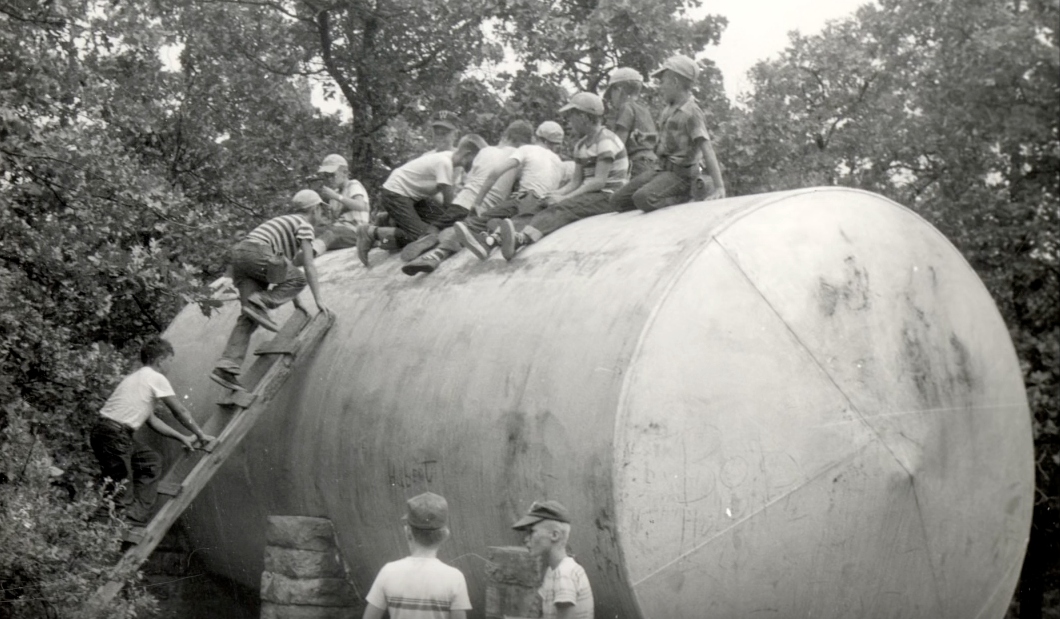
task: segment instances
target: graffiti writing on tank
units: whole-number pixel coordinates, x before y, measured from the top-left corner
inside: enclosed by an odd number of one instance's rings
[[[407,489],[422,488],[432,483],[437,476],[439,464],[438,460],[425,460],[420,462],[406,463],[388,463],[388,481],[390,485]]]

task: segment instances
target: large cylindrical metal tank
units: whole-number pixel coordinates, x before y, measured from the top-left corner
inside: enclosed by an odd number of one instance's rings
[[[254,587],[260,576],[267,514],[331,517],[356,585],[364,594],[381,565],[407,553],[399,523],[406,498],[429,489],[450,499],[452,536],[440,556],[465,572],[478,617],[484,602],[484,548],[522,542],[508,527],[536,498],[558,499],[573,511],[572,549],[592,580],[599,618],[795,617],[1002,617],[1015,586],[1029,531],[1034,483],[1030,418],[1017,360],[1006,327],[981,281],[954,248],[916,214],[878,195],[833,187],[742,197],[642,213],[608,214],[567,226],[506,263],[499,255],[482,263],[463,251],[430,276],[405,277],[397,260],[373,254],[374,268],[364,270],[351,249],[320,258],[323,295],[338,320],[321,345],[295,372],[274,404],[186,515],[192,535],[214,569]],[[166,333],[179,354],[171,381],[201,413],[221,394],[207,377],[239,309],[232,303],[207,320],[195,307],[181,313]]]

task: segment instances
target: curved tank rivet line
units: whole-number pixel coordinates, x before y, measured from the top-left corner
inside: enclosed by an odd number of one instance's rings
[[[920,416],[953,413],[959,412],[963,413],[985,411],[1001,411],[1022,410],[1022,405],[1017,402],[992,405],[985,405],[954,407],[937,407],[914,410],[905,410],[874,414],[872,419],[888,419],[907,416]],[[821,424],[817,427],[828,427],[846,425],[854,422],[854,420],[844,420],[825,424]]]
[[[730,531],[738,527],[777,503],[793,495],[805,487],[822,478],[827,476],[848,465],[862,453],[874,444],[874,441],[870,441],[824,468],[814,476],[808,478],[790,490],[765,503],[757,509],[738,519],[701,542],[630,585],[636,588],[707,546]]]
[[[1022,569],[1023,559],[1018,559],[1011,564],[1004,574],[1004,578],[999,579],[993,590],[986,600],[983,606],[973,619],[982,619],[983,613],[991,608],[991,603],[1001,591],[1003,586],[1016,571]],[[1029,542],[1029,538],[1026,538],[1024,546]]]
[[[944,616],[948,616],[946,612],[947,608],[941,596],[938,569],[935,563],[931,542],[928,536],[927,527],[921,505],[918,486],[915,477],[911,475],[911,483],[917,515],[926,550],[926,556],[932,577],[933,589],[938,607]]]

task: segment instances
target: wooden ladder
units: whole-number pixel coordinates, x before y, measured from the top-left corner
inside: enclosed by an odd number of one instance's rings
[[[217,438],[202,450],[185,451],[170,468],[158,485],[157,511],[145,526],[131,529],[124,538],[129,546],[112,573],[112,579],[98,589],[89,601],[90,608],[99,608],[113,599],[121,589],[127,576],[143,564],[162,540],[167,532],[224,463],[233,453],[267,408],[300,358],[313,350],[334,322],[334,314],[322,311],[311,317],[299,308],[286,322],[275,338],[258,347],[254,354],[259,356],[241,380],[247,391],[230,391],[218,402],[219,408],[202,426],[205,433]]]

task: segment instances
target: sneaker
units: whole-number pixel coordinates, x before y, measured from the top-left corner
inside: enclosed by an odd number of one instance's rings
[[[509,261],[514,257],[517,250],[525,243],[521,240],[520,236],[515,230],[513,222],[509,219],[504,219],[499,226],[501,251],[504,258]]]
[[[481,260],[486,260],[494,247],[488,243],[486,234],[473,231],[463,222],[456,222],[453,227],[461,244],[465,247]]]
[[[402,271],[409,276],[419,273],[432,273],[437,267],[447,256],[443,256],[441,252],[437,249],[428,252],[403,266]]]
[[[428,234],[408,244],[403,248],[400,255],[403,262],[409,262],[419,257],[429,250],[435,247],[438,243],[438,234]]]
[[[242,306],[242,314],[256,323],[263,328],[273,332],[278,332],[280,328],[269,316],[267,310],[263,309],[263,306],[255,304],[248,298],[247,303]]]
[[[231,371],[220,368],[214,368],[209,376],[211,380],[225,388],[233,390],[244,390],[244,388],[239,382],[237,375]]]
[[[356,241],[358,258],[366,268],[370,266],[368,256],[370,250],[374,242],[374,226],[367,224],[362,224],[357,227],[356,234]]]

